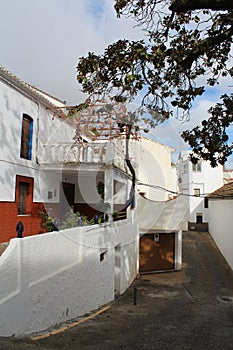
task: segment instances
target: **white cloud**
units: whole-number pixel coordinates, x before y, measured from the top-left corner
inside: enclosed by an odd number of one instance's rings
[[[141,39],[142,32],[139,27],[134,28],[135,22],[126,18],[117,19],[113,8],[114,0],[33,0],[11,0],[5,1],[1,0],[0,5],[0,30],[1,54],[1,64],[24,80],[57,97],[66,100],[68,104],[80,103],[85,97],[80,91],[76,79],[76,68],[79,57],[86,56],[89,51],[101,54],[107,45],[119,39]],[[153,136],[159,141],[178,148],[188,147],[180,139],[179,135],[183,130],[192,128],[208,116],[207,110],[218,101],[221,94],[226,91],[232,92],[232,83],[230,79],[220,79],[220,83],[216,88],[208,89],[204,96],[196,101],[192,109],[190,121],[182,123],[174,119],[153,131]]]
[[[139,33],[140,29],[132,30],[133,22],[125,19],[117,19],[113,8],[114,0],[42,0],[38,1],[24,0],[19,1],[9,0],[0,2],[0,37],[2,57],[1,64],[26,81],[66,101],[70,104],[80,103],[84,97],[79,91],[79,87],[76,81],[76,68],[79,57],[86,56],[89,51],[101,53],[107,45],[116,40],[125,36],[133,38],[135,32]]]

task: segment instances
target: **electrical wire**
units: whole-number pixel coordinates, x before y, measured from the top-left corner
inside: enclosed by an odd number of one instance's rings
[[[208,195],[211,193],[203,193],[198,195],[186,193],[179,192],[170,190],[158,185],[153,185],[140,182],[137,182],[138,185],[141,185],[158,189],[162,190],[175,195],[180,196],[185,196],[199,198],[208,198]],[[225,195],[225,196],[220,194],[216,194],[216,195],[209,197],[212,199],[233,199],[233,194],[231,195]]]

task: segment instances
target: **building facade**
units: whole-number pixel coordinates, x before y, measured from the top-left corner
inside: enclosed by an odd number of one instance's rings
[[[181,267],[181,223],[184,213],[184,203],[172,201],[165,189],[173,190],[174,178],[174,169],[171,169],[171,150],[165,146],[148,140],[142,140],[130,146],[130,160],[134,168],[137,182],[155,185],[157,188],[140,185],[139,192],[158,201],[155,205],[141,196],[132,198],[132,174],[125,161],[125,149],[118,147],[115,141],[94,141],[91,133],[83,133],[81,141],[77,139],[77,125],[67,117],[65,103],[25,83],[0,65],[0,133],[1,146],[0,169],[0,218],[2,223],[0,230],[0,243],[10,242],[6,250],[1,249],[0,264],[0,335],[4,336],[28,334],[42,330],[91,311],[114,299],[115,292],[122,294],[135,278],[139,270],[139,235],[150,234],[153,229],[153,237],[161,233],[161,243],[165,241],[165,249],[170,247],[165,259],[168,264],[163,269],[177,269]],[[69,228],[55,227],[59,230],[45,234],[41,212],[63,223],[70,212],[69,220],[73,221],[73,214],[79,213],[79,219],[84,216],[91,220],[95,215],[104,212],[106,221],[90,225],[78,225],[74,221]],[[24,227],[23,239],[16,238],[16,225],[21,221]],[[113,221],[113,212],[124,213],[122,220]],[[100,208],[100,204],[106,204],[106,209]],[[140,225],[138,225],[138,213],[140,213]]]
[[[189,198],[189,211],[188,220],[190,224],[190,228],[195,230],[195,224],[200,224],[200,228],[203,223],[208,223],[209,220],[208,215],[208,201],[203,197],[223,185],[223,167],[219,165],[213,169],[208,161],[201,160],[196,164],[192,164],[189,158],[189,151],[182,151],[179,158],[178,163],[178,173],[179,189],[180,193]]]
[[[1,187],[0,196],[0,217],[1,221],[0,242],[9,241],[9,239],[16,236],[16,226],[18,221],[23,221],[26,236],[27,235],[43,232],[39,213],[44,210],[43,204],[44,200],[48,200],[48,191],[45,199],[45,194],[41,195],[41,186],[40,165],[38,161],[38,157],[43,143],[47,142],[51,135],[57,130],[62,131],[62,137],[67,138],[70,132],[71,126],[61,118],[55,118],[49,108],[56,106],[61,107],[65,105],[62,102],[49,96],[46,98],[43,94],[21,80],[5,69],[4,67],[0,66],[0,108],[1,118],[0,139],[1,145],[0,168]]]
[[[233,181],[225,184],[221,187],[209,195],[208,194],[209,206],[209,231],[214,240],[222,254],[232,269],[233,269],[233,229],[232,231],[233,223],[233,215],[232,217],[233,209]]]
[[[0,71],[0,87],[1,139],[0,176],[1,181],[0,202],[0,218],[2,222],[0,232],[0,243],[8,241],[16,236],[16,225],[20,221],[24,224],[24,236],[46,232],[42,225],[41,212],[48,213],[61,222],[71,207],[90,219],[100,210],[98,206],[101,198],[97,188],[99,183],[103,185],[103,195],[109,206],[108,211],[111,212],[125,209],[128,195],[130,191],[130,174],[124,161],[124,155],[114,149],[114,145],[108,142],[92,142],[91,135],[84,134],[81,144],[75,139],[76,131],[76,125],[67,116],[65,112],[66,107],[63,102],[29,85],[18,78],[1,66]]]
[[[115,293],[123,293],[135,278],[138,271],[138,240],[136,212],[129,201],[132,183],[130,171],[125,163],[124,155],[110,142],[93,142],[91,134],[83,133],[81,143],[76,138],[76,125],[67,117],[64,103],[25,83],[1,66],[0,71],[0,133],[1,146],[0,169],[0,216],[1,222],[0,243],[9,242],[1,251],[0,262],[1,291],[0,296],[0,336],[19,335],[40,331],[59,323],[89,312],[114,299]],[[40,212],[62,222],[67,221],[67,214],[72,213],[69,217],[70,228],[57,227],[59,231],[45,232]],[[93,218],[96,213],[109,214],[100,222],[87,226],[81,221],[80,227],[73,219],[78,212],[81,217]],[[16,238],[16,225],[21,221],[24,227],[23,239]],[[115,211],[124,211],[124,217],[116,223],[110,215]],[[107,204],[106,209],[100,208],[100,204]]]

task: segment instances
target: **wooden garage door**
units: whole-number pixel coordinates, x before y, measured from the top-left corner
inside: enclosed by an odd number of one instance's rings
[[[140,250],[139,271],[140,273],[157,271],[162,270],[169,270],[174,269],[174,263],[175,233],[155,233],[151,234],[146,234],[140,237]]]

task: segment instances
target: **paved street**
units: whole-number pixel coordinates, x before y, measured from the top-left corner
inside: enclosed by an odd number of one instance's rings
[[[36,350],[79,349],[83,350],[146,349],[163,350],[167,349],[188,350],[228,350],[233,349],[233,273],[220,254],[209,235],[205,233],[190,232],[183,235],[183,268],[180,272],[140,276],[123,296],[118,297],[110,306],[108,310],[97,316],[57,334],[41,340],[33,341],[29,338],[0,338],[0,350],[23,350],[32,349]],[[137,287],[137,305],[134,305],[133,294]]]

